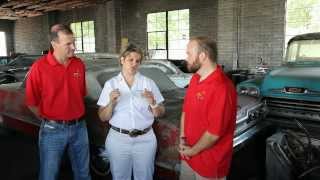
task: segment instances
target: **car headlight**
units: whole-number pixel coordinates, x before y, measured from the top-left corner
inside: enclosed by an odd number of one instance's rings
[[[255,87],[240,87],[238,90],[238,94],[245,95],[247,95],[257,97],[260,95],[259,89],[258,89]]]

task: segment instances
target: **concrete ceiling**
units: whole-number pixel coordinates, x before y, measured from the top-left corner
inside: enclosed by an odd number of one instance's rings
[[[14,20],[22,18],[39,16],[51,11],[63,11],[72,9],[77,8],[81,8],[98,4],[99,3],[103,3],[110,0],[0,0],[0,19],[5,19]]]

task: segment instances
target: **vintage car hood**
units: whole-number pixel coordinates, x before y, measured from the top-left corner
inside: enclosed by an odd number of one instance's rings
[[[266,97],[277,97],[302,100],[316,101],[320,101],[320,84],[319,86],[320,78],[320,67],[293,67],[287,66],[275,70],[270,72],[265,78],[262,84],[261,89],[261,94]]]

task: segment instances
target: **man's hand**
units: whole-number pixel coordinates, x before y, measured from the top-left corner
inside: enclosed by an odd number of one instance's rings
[[[180,137],[179,148],[179,152],[182,157],[182,158],[189,159],[191,159],[189,158],[197,154],[186,142],[186,141],[185,137]]]
[[[189,146],[184,144],[180,144],[179,147],[179,152],[182,157],[186,159],[189,159],[193,156],[197,154],[197,152],[196,152],[192,149],[193,148]]]

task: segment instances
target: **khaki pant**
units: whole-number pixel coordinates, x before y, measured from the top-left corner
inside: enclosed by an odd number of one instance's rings
[[[203,177],[198,174],[194,171],[193,170],[185,161],[181,161],[181,165],[180,174],[179,180],[226,180],[226,177],[218,178],[213,177],[211,178]]]

